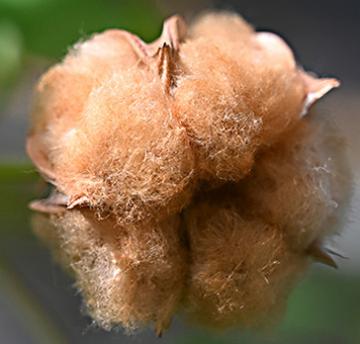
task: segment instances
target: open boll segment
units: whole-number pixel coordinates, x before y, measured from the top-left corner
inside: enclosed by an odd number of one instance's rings
[[[89,41],[77,45],[75,51],[71,51],[62,64],[54,67],[41,79],[37,89],[33,114],[33,122],[27,142],[28,153],[44,177],[67,197],[66,205],[70,208],[81,206],[90,207],[99,213],[108,212],[123,215],[116,217],[122,224],[152,220],[162,212],[164,218],[182,209],[191,195],[194,173],[194,159],[186,131],[179,123],[174,112],[170,97],[164,90],[163,76],[170,78],[169,57],[161,59],[164,50],[175,49],[179,43],[171,43],[177,39],[173,31],[180,30],[179,19],[175,17],[164,25],[163,41],[172,46],[164,45],[162,41],[148,46],[132,34],[119,30],[111,30],[95,36]],[[114,63],[114,57],[120,59]]]
[[[345,152],[345,143],[329,120],[323,116],[318,115],[306,118],[284,136],[279,142],[260,154],[252,172],[242,181],[238,185],[238,189],[251,212],[269,223],[280,225],[290,245],[296,250],[311,249],[311,244],[320,245],[327,236],[335,234],[341,227],[341,223],[346,217],[346,211],[351,191],[351,175],[347,164]]]
[[[186,223],[189,234],[191,267],[187,286],[185,308],[186,314],[192,319],[210,327],[222,329],[231,327],[252,328],[268,327],[275,323],[284,312],[287,298],[294,285],[302,275],[311,260],[304,252],[297,252],[291,249],[286,240],[283,232],[277,225],[268,223],[259,218],[249,216],[243,210],[243,206],[236,193],[229,193],[219,190],[211,195],[193,204],[186,212]]]
[[[238,16],[223,14],[216,14],[200,18],[190,30],[190,37],[184,43],[180,50],[180,59],[186,72],[179,78],[175,96],[179,115],[191,138],[197,158],[198,168],[201,178],[210,180],[237,181],[243,178],[253,167],[255,154],[258,150],[275,142],[281,134],[297,123],[315,101],[331,89],[338,86],[336,79],[318,79],[311,77],[297,66],[292,52],[285,42],[277,35],[265,32],[257,33]]]
[[[57,179],[64,193],[70,195],[70,206],[80,205],[84,202],[96,209],[108,210],[117,215],[118,222],[124,224],[138,223],[156,218],[165,218],[180,211],[191,197],[194,159],[185,129],[179,125],[171,110],[166,107],[166,101],[161,85],[144,72],[129,69],[128,73],[116,74],[91,93],[84,111],[84,116],[75,129],[64,138],[60,145],[56,161],[61,171]]]
[[[119,228],[117,222],[112,219],[98,221],[90,211],[65,210],[56,214],[38,214],[33,219],[33,225],[35,232],[45,244],[51,248],[56,259],[64,268],[72,273],[76,280],[76,286],[83,296],[86,310],[99,326],[109,330],[116,326],[122,326],[130,332],[146,326],[152,323],[159,336],[169,325],[173,314],[178,307],[185,283],[186,267],[186,252],[179,236],[179,216],[174,216],[161,223],[149,225],[145,233],[141,228],[134,227],[123,229]]]

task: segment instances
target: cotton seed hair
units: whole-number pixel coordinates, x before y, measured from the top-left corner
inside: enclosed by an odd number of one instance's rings
[[[257,32],[240,17],[231,13],[209,13],[198,18],[188,29],[180,16],[174,16],[165,21],[161,37],[148,45],[127,30],[108,30],[74,46],[63,61],[46,72],[37,85],[27,144],[28,154],[44,179],[54,187],[48,199],[31,202],[31,208],[40,213],[33,220],[35,232],[53,250],[55,258],[73,274],[88,312],[101,328],[110,329],[119,325],[130,331],[153,325],[158,336],[168,327],[175,312],[180,311],[191,319],[218,328],[263,326],[280,317],[288,295],[311,261],[317,260],[335,267],[335,262],[324,246],[324,240],[340,230],[349,195],[350,177],[344,153],[344,144],[326,118],[308,112],[312,104],[340,83],[334,79],[320,79],[298,66],[290,49],[280,37],[268,32]]]

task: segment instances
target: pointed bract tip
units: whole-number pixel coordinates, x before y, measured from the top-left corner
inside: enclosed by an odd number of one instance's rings
[[[72,209],[78,206],[85,206],[89,204],[89,201],[88,197],[83,195],[84,196],[78,196],[71,198],[69,202],[67,204],[67,209]]]
[[[31,210],[42,213],[51,214],[57,214],[65,211],[66,208],[63,207],[59,205],[49,203],[46,199],[42,200],[37,200],[30,202],[28,206]]]
[[[312,106],[320,99],[333,89],[340,86],[340,81],[334,78],[317,78],[305,72],[301,72],[301,75],[305,84],[306,90],[306,96],[301,114],[301,117],[305,116],[309,111]]]
[[[318,243],[315,243],[311,245],[307,251],[307,254],[316,262],[332,267],[336,269],[338,268],[338,266],[332,256]]]

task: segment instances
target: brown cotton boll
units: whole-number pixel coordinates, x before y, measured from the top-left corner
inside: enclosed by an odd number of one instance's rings
[[[126,230],[119,230],[115,222],[109,219],[99,222],[89,211],[68,210],[62,213],[48,217],[40,214],[34,222],[34,229],[37,234],[53,251],[66,268],[70,268],[76,278],[76,285],[83,297],[87,311],[100,327],[108,329],[119,325],[130,331],[150,325],[154,325],[158,335],[168,326],[181,298],[186,270],[186,256],[180,239],[179,224],[179,217],[173,217],[159,224],[152,225],[147,228],[130,228]]]
[[[190,317],[214,328],[239,327],[245,328],[252,327],[267,327],[279,319],[285,308],[287,296],[309,262],[305,255],[296,253],[291,250],[284,239],[282,231],[275,226],[268,224],[257,218],[250,218],[243,214],[236,195],[220,196],[216,193],[215,197],[206,198],[202,201],[195,203],[186,213],[186,223],[189,235],[191,258],[191,269],[188,283],[186,305],[185,309]]]
[[[312,256],[334,266],[333,260],[320,248],[323,237],[334,231],[348,190],[348,172],[339,142],[328,128],[315,125],[306,115],[313,104],[339,83],[334,79],[318,79],[297,66],[293,53],[283,39],[272,33],[255,31],[238,15],[227,13],[211,13],[197,19],[188,30],[180,16],[174,16],[165,21],[160,38],[146,45],[139,37],[125,31],[111,30],[78,44],[63,61],[44,74],[37,87],[31,128],[27,142],[27,151],[42,176],[53,185],[55,191],[45,200],[32,202],[30,208],[48,214],[55,236],[41,219],[38,234],[52,244],[60,261],[73,271],[90,314],[102,327],[110,328],[119,324],[130,330],[154,323],[159,334],[166,327],[181,298],[187,266],[192,271],[187,284],[186,309],[191,315],[217,327],[241,325],[245,327],[269,323],[281,313],[291,287]],[[180,237],[180,218],[182,214],[189,234],[191,262],[187,262]]]
[[[250,209],[266,221],[282,227],[292,246],[299,249],[305,249],[316,240],[321,240],[327,235],[339,230],[339,222],[343,215],[350,192],[351,176],[346,162],[344,141],[338,136],[335,129],[323,118],[317,119],[310,117],[305,119],[283,137],[281,141],[269,149],[261,153],[255,164],[254,171],[244,182],[239,184],[239,189],[243,192]]]
[[[193,172],[193,155],[185,129],[181,127],[171,110],[158,80],[154,80],[149,73],[135,69],[114,75],[92,91],[87,102],[82,118],[76,126],[67,133],[57,144],[58,148],[53,150],[52,157],[58,188],[70,197],[70,203],[85,199],[89,207],[110,211],[118,216],[119,223],[128,224],[155,218],[159,219],[180,211],[188,201],[191,195]]]

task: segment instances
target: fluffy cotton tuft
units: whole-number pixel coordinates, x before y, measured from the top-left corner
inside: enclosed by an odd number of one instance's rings
[[[53,249],[58,260],[75,275],[77,287],[83,295],[86,308],[98,325],[106,329],[110,329],[115,326],[120,325],[131,331],[153,323],[159,333],[168,327],[172,315],[178,306],[184,285],[186,268],[186,254],[180,238],[179,217],[173,217],[162,223],[147,227],[146,232],[136,227],[125,230],[119,229],[115,221],[108,220],[98,221],[91,213],[74,210],[51,216],[39,215],[34,218],[34,227],[38,236]]]
[[[166,100],[159,83],[151,79],[147,73],[131,68],[127,73],[116,74],[90,93],[81,121],[57,146],[58,152],[53,152],[56,172],[61,191],[71,196],[73,200],[85,197],[91,207],[101,209],[107,206],[117,215],[120,223],[129,224],[142,221],[150,217],[164,218],[181,210],[190,197],[193,173],[193,155],[185,129],[179,125],[171,110],[166,105]]]
[[[336,133],[336,129],[324,118],[320,121],[313,118],[307,118],[285,136],[282,140],[260,155],[250,176],[238,184],[239,189],[246,201],[249,209],[254,213],[268,222],[281,226],[293,247],[299,249],[304,249],[317,240],[321,240],[331,233],[336,232],[340,227],[335,225],[344,215],[350,190],[350,184],[351,178],[344,154],[344,141]]]
[[[286,298],[294,283],[299,277],[308,263],[308,259],[303,253],[299,254],[291,250],[285,239],[281,229],[258,218],[249,217],[243,210],[243,205],[237,200],[238,195],[224,192],[220,189],[203,200],[194,203],[186,213],[186,222],[189,234],[191,257],[191,268],[187,293],[187,310],[192,317],[206,324],[220,328],[232,326],[253,327],[268,325],[281,315],[284,309]]]

